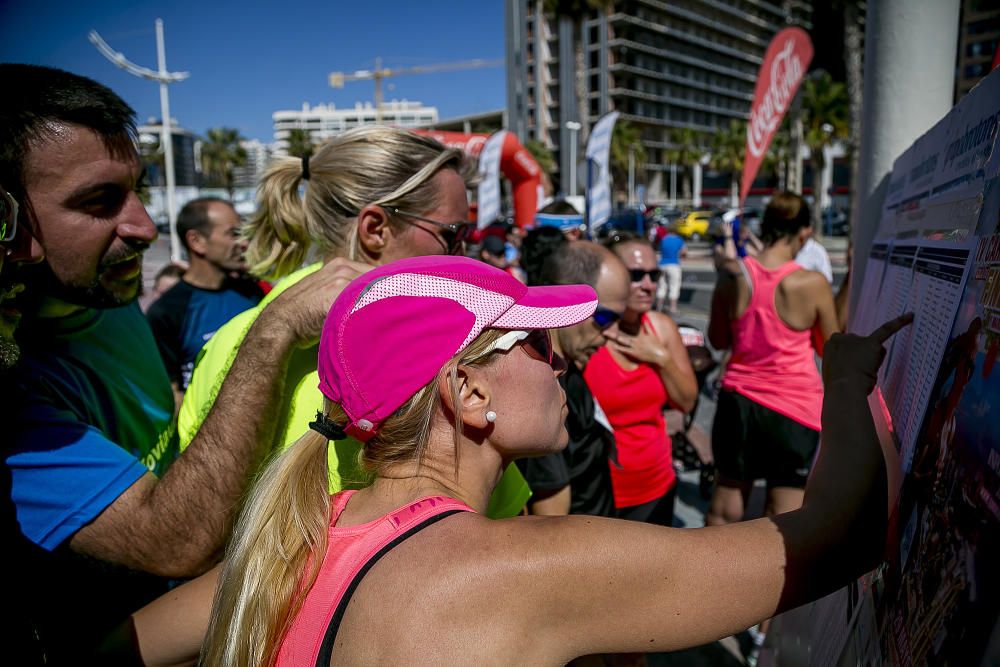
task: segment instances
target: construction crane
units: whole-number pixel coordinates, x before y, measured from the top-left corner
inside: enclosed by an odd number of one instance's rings
[[[346,82],[365,80],[373,80],[375,85],[375,101],[376,123],[381,124],[382,118],[382,103],[383,99],[382,82],[384,78],[396,76],[496,67],[504,64],[504,60],[487,60],[483,59],[400,68],[383,68],[381,58],[375,58],[375,70],[359,70],[352,73],[334,72],[329,75],[329,85],[335,88],[343,88]]]

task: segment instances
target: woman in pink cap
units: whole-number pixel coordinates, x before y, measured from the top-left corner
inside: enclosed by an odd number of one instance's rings
[[[176,659],[205,635],[200,660],[208,665],[451,664],[503,663],[560,664],[584,654],[675,650],[720,638],[833,590],[878,563],[886,527],[887,489],[885,466],[867,401],[884,354],[883,343],[913,316],[892,320],[867,338],[837,334],[827,345],[824,443],[801,509],[779,516],[722,527],[682,530],[598,517],[520,517],[492,521],[482,514],[504,467],[513,458],[556,452],[566,444],[564,395],[557,381],[564,362],[553,354],[546,328],[569,326],[591,316],[597,304],[593,290],[585,286],[526,287],[499,269],[465,258],[406,259],[368,272],[345,288],[326,319],[319,351],[320,388],[327,400],[308,433],[269,464],[254,489],[237,524],[217,589],[207,636],[198,622],[215,583],[206,578],[180,588],[167,603],[137,619],[137,636],[149,663]],[[327,495],[327,446],[347,433],[363,441],[362,463],[376,475],[365,489]],[[172,609],[170,633],[149,634],[148,627],[164,609]]]
[[[566,444],[564,397],[557,381],[563,362],[552,354],[545,328],[567,326],[588,318],[596,306],[594,291],[584,286],[526,287],[500,270],[463,258],[415,258],[380,267],[351,282],[332,307],[320,344],[320,385],[328,403],[307,434],[267,467],[237,527],[221,578],[202,660],[207,664],[238,665],[431,662],[561,664],[576,656],[601,652],[672,650],[720,638],[835,588],[877,563],[884,533],[887,492],[884,464],[867,403],[883,353],[882,343],[908,320],[900,317],[868,338],[837,336],[828,345],[826,410],[837,418],[825,421],[825,442],[802,509],[781,516],[719,528],[679,530],[593,517],[487,519],[482,513],[503,468],[511,459],[554,452]],[[371,487],[327,496],[325,447],[345,432],[365,441],[361,462],[377,476]]]

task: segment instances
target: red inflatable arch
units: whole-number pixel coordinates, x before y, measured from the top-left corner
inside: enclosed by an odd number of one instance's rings
[[[542,172],[538,164],[513,133],[507,132],[502,148],[500,163],[500,171],[512,184],[515,224],[522,229],[533,224],[541,196]],[[426,130],[416,130],[417,133],[433,138],[446,146],[460,149],[470,156],[477,158],[490,134],[469,134],[454,132]]]

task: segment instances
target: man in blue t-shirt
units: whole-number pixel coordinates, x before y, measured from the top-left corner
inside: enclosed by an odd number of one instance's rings
[[[258,317],[219,392],[215,407],[185,452],[179,455],[172,389],[148,325],[136,302],[142,279],[142,254],[156,238],[156,229],[138,196],[143,173],[135,146],[134,111],[111,90],[89,79],[48,67],[0,63],[0,88],[18,92],[0,105],[0,187],[20,204],[17,221],[33,238],[43,262],[21,265],[16,281],[28,286],[18,338],[21,359],[2,384],[5,411],[2,486],[15,512],[14,522],[3,522],[3,544],[27,541],[35,553],[16,574],[32,582],[33,593],[8,595],[7,606],[31,617],[51,662],[88,662],[88,649],[125,617],[166,590],[168,579],[197,576],[219,560],[237,508],[258,462],[270,452],[280,385],[293,350],[317,337],[335,295],[362,270],[357,264],[336,260],[277,297]]]
[[[685,241],[677,234],[668,228],[659,245],[660,256],[658,265],[662,271],[657,290],[656,309],[662,312],[664,308],[664,303],[667,299],[669,303],[669,313],[674,316],[677,311],[682,275],[680,260],[687,252]]]
[[[245,274],[246,267],[244,256],[246,245],[240,234],[241,220],[231,203],[217,198],[200,198],[188,202],[177,215],[177,233],[188,254],[189,267],[179,282],[150,306],[147,317],[178,402],[189,383],[197,355],[216,330],[237,314],[257,305],[263,297],[263,291],[255,281]]]

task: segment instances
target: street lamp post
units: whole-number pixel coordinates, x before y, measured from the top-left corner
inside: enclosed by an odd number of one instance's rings
[[[577,170],[576,157],[577,133],[582,127],[581,123],[574,121],[567,121],[564,125],[570,132],[570,144],[569,149],[570,153],[570,196],[576,196],[577,192]]]
[[[167,208],[172,260],[177,261],[181,259],[181,248],[176,229],[175,177],[172,142],[172,134],[167,85],[189,78],[189,72],[168,72],[166,68],[165,50],[162,19],[155,19],[156,30],[158,66],[156,71],[135,64],[127,60],[122,53],[114,51],[94,30],[90,31],[88,38],[102,54],[115,65],[132,74],[160,84],[161,120],[161,147],[164,152]]]

